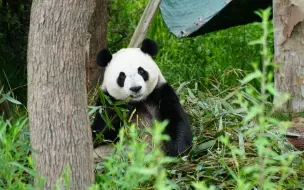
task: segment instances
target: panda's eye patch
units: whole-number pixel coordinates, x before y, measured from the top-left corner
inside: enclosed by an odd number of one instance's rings
[[[126,77],[125,73],[121,72],[120,71],[119,78],[121,79],[125,79]]]
[[[124,72],[120,72],[120,73],[117,79],[117,84],[121,87],[125,86],[124,85],[124,83],[126,76]]]
[[[145,81],[147,81],[149,78],[148,72],[141,67],[139,67],[138,70],[138,74],[142,76]]]
[[[140,75],[144,74],[144,70],[140,67],[139,69],[138,67],[138,72]]]

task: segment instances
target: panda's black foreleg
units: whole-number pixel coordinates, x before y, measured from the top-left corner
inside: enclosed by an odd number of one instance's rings
[[[94,120],[92,126],[92,132],[93,144],[94,148],[102,144],[106,144],[104,141],[100,142],[98,138],[98,136],[102,136],[104,140],[111,141],[116,141],[119,133],[120,125],[120,119],[116,116],[115,118],[116,113],[113,111],[115,110],[107,109],[103,111],[106,111],[109,117],[114,118],[111,122],[112,128],[110,128],[101,116],[101,115],[99,111],[96,112]],[[102,105],[100,100],[98,97],[98,102],[97,100],[96,106],[103,106],[107,107],[109,105]]]
[[[182,155],[186,154],[192,145],[192,134],[187,116],[179,101],[179,99],[174,90],[169,84],[164,84],[161,88],[159,93],[157,94],[160,99],[160,113],[162,121],[168,119],[169,123],[164,132],[169,135],[171,139],[166,146],[167,156],[175,156]]]

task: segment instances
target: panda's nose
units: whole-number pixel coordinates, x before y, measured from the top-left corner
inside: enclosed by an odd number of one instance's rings
[[[130,89],[131,91],[136,93],[140,91],[142,87],[143,86],[134,86],[136,87],[131,87]]]

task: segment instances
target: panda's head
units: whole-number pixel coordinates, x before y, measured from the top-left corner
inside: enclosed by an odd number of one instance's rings
[[[97,64],[102,67],[105,67],[105,71],[102,86],[101,86],[103,91],[107,91],[111,96],[118,100],[127,100],[137,102],[147,99],[145,98],[158,86],[166,82],[159,68],[152,58],[152,57],[156,55],[158,50],[157,45],[155,42],[149,39],[145,39],[142,44],[142,48],[128,48],[122,49],[112,55],[109,50],[105,48],[98,53],[97,58]]]

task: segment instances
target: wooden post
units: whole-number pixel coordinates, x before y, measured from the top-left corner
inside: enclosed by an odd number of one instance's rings
[[[147,33],[149,27],[155,15],[157,9],[161,1],[162,0],[150,0],[139,22],[133,35],[130,43],[128,47],[131,48],[137,48],[141,44],[145,37]]]

